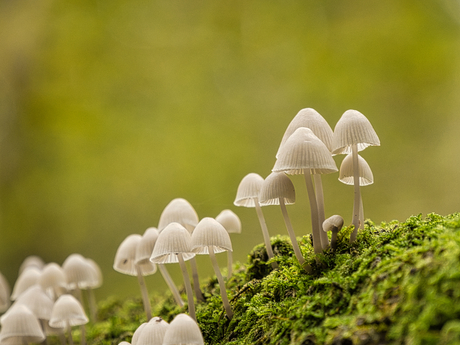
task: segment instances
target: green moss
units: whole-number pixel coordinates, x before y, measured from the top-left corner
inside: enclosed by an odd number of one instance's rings
[[[347,241],[352,228],[346,228],[339,234],[337,251],[314,256],[309,235],[299,239],[301,250],[314,271],[309,276],[297,263],[288,236],[278,236],[271,239],[279,269],[272,269],[263,245],[256,246],[250,254],[246,265],[236,264],[234,275],[227,284],[229,298],[235,314],[231,322],[226,318],[215,277],[211,278],[202,286],[207,302],[197,305],[197,319],[207,344],[275,344],[280,345],[303,344],[460,344],[460,213],[444,217],[431,213],[425,219],[421,215],[410,217],[404,224],[396,221],[377,225],[367,220],[364,231],[359,231],[357,241],[351,244]],[[100,304],[99,317],[105,321],[88,327],[89,344],[116,344],[123,340],[130,340],[133,332],[145,319],[140,298],[126,301],[122,304],[114,298]],[[178,313],[187,311],[175,306],[171,296],[156,296],[152,298],[153,313],[169,321]]]

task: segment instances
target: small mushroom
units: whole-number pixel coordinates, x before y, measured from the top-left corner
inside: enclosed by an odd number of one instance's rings
[[[14,285],[12,293],[10,298],[14,301],[25,291],[30,287],[36,284],[41,274],[41,270],[35,266],[30,266],[22,270]]]
[[[143,330],[147,325],[147,322],[143,322],[134,332],[131,341],[131,345],[136,345],[141,334],[142,334]]]
[[[162,345],[164,338],[166,332],[169,326],[169,324],[160,317],[153,317],[143,328],[139,336],[136,341],[136,345]]]
[[[198,325],[194,319],[185,314],[178,314],[169,325],[168,329],[166,331],[163,342],[163,345],[204,345],[204,340],[200,329]]]
[[[10,308],[10,309],[6,314],[2,316],[0,336],[0,344],[20,344],[37,343],[45,340],[45,336],[35,315],[24,305],[17,305]]]
[[[65,273],[61,266],[56,263],[52,262],[45,265],[39,277],[37,282],[40,286],[50,298],[54,301],[62,294],[67,291],[67,282]]]
[[[331,249],[335,251],[337,244],[337,235],[343,226],[344,222],[343,218],[339,215],[333,215],[325,220],[322,225],[322,229],[326,234],[330,230],[332,234],[331,239]]]
[[[232,211],[228,209],[225,209],[219,213],[219,214],[215,219],[221,224],[222,224],[229,234],[232,233],[241,233],[241,229],[242,227],[241,222],[238,216]],[[233,258],[232,251],[227,251],[227,282],[231,278],[232,274]]]

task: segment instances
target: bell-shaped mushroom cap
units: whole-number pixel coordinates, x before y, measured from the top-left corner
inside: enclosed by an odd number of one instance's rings
[[[289,178],[284,172],[272,172],[265,180],[260,191],[259,200],[262,205],[279,205],[280,201],[278,200],[281,198],[283,199],[285,204],[295,204],[295,190],[294,186],[292,182]]]
[[[187,315],[182,313],[177,315],[170,324],[167,330],[163,341],[163,345],[204,345],[203,337],[200,329],[198,325],[191,317]]]
[[[136,345],[140,336],[147,324],[147,322],[144,322],[135,330],[133,335],[132,338],[131,345]]]
[[[0,273],[0,313],[1,313],[7,310],[10,304],[10,287],[8,282],[4,276]]]
[[[325,220],[322,225],[323,231],[327,232],[330,231],[334,230],[338,231],[343,227],[344,221],[343,217],[342,217],[339,215],[333,215]]]
[[[22,263],[19,269],[19,276],[26,269],[32,267],[34,267],[40,270],[45,266],[45,263],[42,258],[36,255],[32,255],[27,257],[26,257]]]
[[[92,273],[93,275],[92,284],[88,286],[89,288],[93,289],[98,288],[102,285],[103,281],[103,277],[102,272],[98,264],[93,260],[89,258],[85,258],[88,264],[93,268]]]
[[[169,325],[166,321],[159,317],[153,317],[145,326],[137,339],[136,344],[139,345],[162,345],[163,343],[164,336]]]
[[[284,172],[291,175],[300,174],[304,174],[305,170],[310,170],[312,174],[326,174],[335,172],[338,170],[330,152],[326,146],[309,128],[301,127],[294,132],[284,144],[275,163],[274,167],[271,171],[278,172]]]
[[[290,136],[294,133],[297,128],[303,127],[310,128],[313,132],[326,146],[332,152],[332,144],[333,132],[331,128],[325,119],[315,110],[311,108],[305,108],[300,110],[290,123],[287,128],[282,139],[281,143],[276,156],[278,159],[279,152],[284,144]]]
[[[228,209],[224,209],[226,210],[221,211],[217,217],[215,219],[221,224],[222,224],[228,233],[241,233],[242,225],[241,226],[241,221],[237,215],[232,211]]]
[[[67,327],[67,323],[71,326],[76,326],[85,324],[89,321],[86,315],[80,302],[73,296],[68,294],[64,294],[59,297],[54,304],[49,322],[49,325],[54,328],[63,328]]]
[[[137,247],[135,257],[135,264],[149,264],[153,266],[154,273],[157,269],[156,265],[151,263],[149,260],[156,242],[159,235],[159,231],[154,227],[148,227],[144,233]]]
[[[14,344],[33,343],[37,343],[42,342],[45,338],[45,336],[38,320],[32,312],[24,305],[17,305],[10,310],[2,319],[2,325],[0,333],[0,344]]]
[[[232,246],[229,234],[225,229],[224,226],[214,219],[209,217],[204,217],[198,224],[192,234],[192,249],[194,253],[201,254],[209,254],[208,247],[209,246],[213,247],[214,253],[219,253],[225,251],[232,251]]]
[[[77,289],[75,288],[85,289],[89,288],[95,285],[95,281],[97,278],[97,273],[94,268],[82,255],[74,253],[74,254],[69,255],[63,263],[62,268],[65,274],[67,281],[67,285],[68,289]]]
[[[142,236],[138,234],[133,234],[127,236],[119,246],[116,253],[113,266],[114,270],[115,270],[121,273],[133,276],[137,276],[137,268],[135,263],[136,255],[137,248],[142,239]],[[155,273],[156,267],[150,262],[140,265],[141,270],[143,275],[147,275]]]
[[[13,291],[11,295],[11,300],[16,300],[19,296],[22,293],[30,287],[36,284],[41,274],[41,270],[36,267],[32,266],[22,271],[17,279],[13,288]]]
[[[51,262],[46,265],[41,272],[41,274],[38,279],[37,282],[42,289],[51,297],[56,297],[54,291],[58,290],[59,291],[64,292],[67,286],[67,280],[63,269],[57,263]]]
[[[150,261],[154,263],[174,263],[179,262],[177,255],[178,253],[182,253],[184,261],[191,259],[195,256],[191,249],[191,235],[184,226],[176,222],[172,222],[165,227],[160,233],[157,240],[151,256]]]
[[[52,309],[54,304],[53,300],[50,298],[38,284],[37,284],[27,289],[27,290],[19,296],[14,305],[23,305],[27,307],[38,319],[45,320],[49,320],[51,316]]]
[[[199,218],[195,210],[191,204],[186,200],[182,198],[176,198],[171,201],[165,208],[160,216],[158,228],[160,232],[169,224],[173,222],[177,222],[186,228],[190,232],[192,232],[194,227],[196,226],[199,221]]]
[[[346,154],[351,153],[351,146],[356,143],[358,151],[362,151],[369,146],[380,146],[380,141],[376,133],[368,119],[361,113],[355,110],[346,110],[335,126],[333,138],[333,148],[332,152],[335,154]]]
[[[255,207],[254,199],[258,197],[261,186],[264,180],[261,176],[255,173],[249,173],[242,179],[238,187],[236,197],[234,203],[235,206],[250,207],[250,208]]]
[[[354,185],[353,166],[353,162],[352,155],[348,154],[343,160],[340,167],[339,176],[339,181],[345,184],[350,185]],[[365,186],[374,183],[373,174],[370,167],[365,159],[358,154],[359,178],[359,186]]]

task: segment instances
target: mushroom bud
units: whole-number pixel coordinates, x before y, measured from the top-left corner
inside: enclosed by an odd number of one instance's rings
[[[322,225],[323,230],[326,234],[329,231],[333,232],[332,233],[331,242],[331,246],[332,250],[335,250],[337,245],[337,234],[341,229],[343,226],[344,222],[343,218],[339,215],[333,215],[325,220]]]

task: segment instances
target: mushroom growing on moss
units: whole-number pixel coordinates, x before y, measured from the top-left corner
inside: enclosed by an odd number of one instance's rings
[[[226,230],[229,234],[234,233],[241,233],[241,222],[238,216],[232,211],[227,208],[219,213],[219,215],[215,218],[219,223],[223,225]],[[227,282],[231,278],[232,274],[233,258],[232,251],[227,251]]]
[[[337,235],[343,226],[344,222],[343,218],[339,215],[333,215],[325,220],[322,225],[322,229],[326,234],[330,230],[332,234],[331,237],[331,250],[335,250],[337,246]]]

